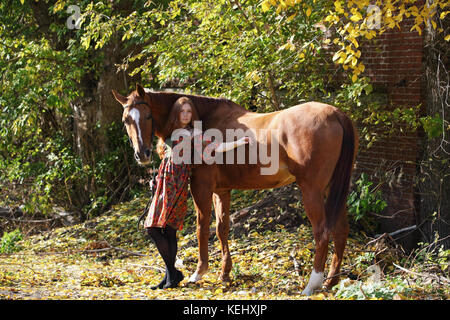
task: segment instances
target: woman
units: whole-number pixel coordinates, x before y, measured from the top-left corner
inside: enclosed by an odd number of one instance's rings
[[[184,279],[183,274],[175,268],[175,264],[177,251],[177,244],[176,231],[182,229],[187,209],[187,198],[189,178],[191,173],[190,165],[183,162],[178,164],[173,161],[172,148],[181,140],[171,141],[170,136],[175,129],[184,128],[188,130],[192,136],[194,132],[193,127],[193,121],[199,120],[199,118],[194,105],[190,99],[186,97],[181,97],[175,103],[172,108],[165,130],[165,137],[158,140],[157,151],[162,160],[158,172],[156,190],[144,224],[148,234],[154,241],[158,250],[164,261],[166,266],[165,276],[159,284],[150,288],[154,289],[171,288],[177,287],[179,283]],[[230,150],[236,147],[250,142],[249,137],[245,137],[235,142],[223,143],[212,143],[212,149],[217,152],[222,152]],[[203,150],[194,150],[201,155]]]

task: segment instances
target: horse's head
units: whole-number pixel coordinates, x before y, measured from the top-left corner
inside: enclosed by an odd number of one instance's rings
[[[146,94],[144,89],[141,85],[137,84],[136,89],[127,97],[121,95],[114,90],[112,92],[116,100],[124,107],[122,120],[125,125],[127,132],[134,149],[135,158],[139,164],[144,165],[151,163],[152,143],[154,132],[154,126],[149,97]]]

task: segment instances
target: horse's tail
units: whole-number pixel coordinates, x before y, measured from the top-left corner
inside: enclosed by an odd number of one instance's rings
[[[341,111],[339,109],[336,114],[337,118],[343,129],[343,136],[341,152],[330,182],[329,190],[329,194],[326,200],[325,206],[326,218],[326,227],[329,231],[333,229],[343,208],[346,204],[349,189],[352,170],[356,153],[357,143],[356,139],[357,133],[350,118]]]

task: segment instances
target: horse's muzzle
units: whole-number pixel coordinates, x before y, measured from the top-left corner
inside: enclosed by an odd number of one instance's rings
[[[144,151],[136,152],[135,151],[134,156],[137,162],[142,165],[145,165],[150,163],[150,160],[151,152],[149,148],[146,148],[142,150]]]

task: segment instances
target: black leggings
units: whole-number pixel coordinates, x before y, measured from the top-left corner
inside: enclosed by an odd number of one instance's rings
[[[177,230],[167,225],[165,228],[153,227],[147,228],[147,232],[149,236],[153,239],[157,248],[165,263],[166,267],[166,273],[167,281],[171,282],[176,276],[176,272],[175,265],[177,250],[177,241],[176,234]]]

